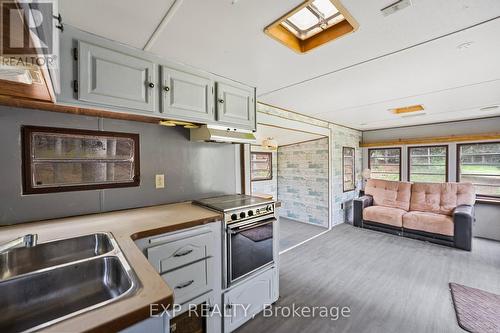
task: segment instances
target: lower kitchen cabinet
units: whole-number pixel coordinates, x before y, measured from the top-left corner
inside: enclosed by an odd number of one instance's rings
[[[133,325],[123,330],[119,331],[121,333],[142,333],[146,332],[151,333],[170,333],[170,328],[169,319],[168,315],[162,315],[164,316],[151,317]]]
[[[221,222],[215,222],[205,225],[137,240],[136,245],[140,248],[157,271],[174,292],[174,309],[169,311],[170,323],[170,332],[185,332],[186,327],[198,327],[201,321],[207,333],[220,333],[222,324],[220,315],[214,314],[214,310],[222,308],[221,287],[222,276],[221,263]],[[196,311],[197,306],[205,310]],[[201,319],[196,316],[202,313]]]
[[[277,268],[273,267],[260,274],[236,286],[228,291],[224,293],[224,303],[226,310],[226,315],[224,319],[224,332],[231,332],[252,318],[256,314],[263,310],[264,306],[275,302],[278,298],[277,279]]]

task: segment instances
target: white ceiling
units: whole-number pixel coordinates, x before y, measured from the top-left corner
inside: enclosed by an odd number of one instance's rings
[[[231,0],[185,0],[152,46],[151,51],[161,56],[207,70],[257,87],[259,101],[336,123],[359,129],[372,129],[482,117],[496,114],[477,111],[480,107],[500,103],[500,0],[413,0],[413,6],[386,18],[379,11],[394,0],[341,0],[344,5],[361,25],[358,31],[321,47],[305,55],[299,55],[263,34],[264,27],[303,1],[301,0],[239,0],[233,5]],[[130,0],[60,0],[60,8],[64,21],[80,28],[139,48],[143,47],[174,0],[141,2]],[[387,109],[423,103],[427,111],[425,116],[401,119],[389,113]],[[459,50],[457,46],[466,42],[473,42],[469,48]],[[457,32],[493,18],[497,19]]]
[[[258,123],[257,128],[256,136],[258,145],[262,145],[262,141],[268,138],[274,138],[277,142],[279,146],[288,145],[322,138],[323,136],[315,134],[294,130],[282,128],[271,126],[259,124]]]

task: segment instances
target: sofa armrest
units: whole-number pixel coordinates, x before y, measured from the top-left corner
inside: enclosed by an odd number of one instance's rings
[[[357,227],[362,227],[363,213],[363,209],[365,208],[373,205],[373,197],[369,195],[364,195],[364,196],[354,199],[353,224]]]
[[[471,251],[472,235],[472,225],[475,219],[474,216],[474,207],[469,205],[462,205],[457,207],[456,207],[453,213],[454,229],[454,239],[455,247],[459,248],[464,250]]]

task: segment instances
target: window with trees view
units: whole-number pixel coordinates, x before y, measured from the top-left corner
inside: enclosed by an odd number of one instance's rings
[[[477,194],[487,196],[491,196],[500,197],[500,142],[491,142],[489,143],[459,144],[457,147],[458,153],[458,181],[465,182],[472,182],[475,186]]]
[[[448,164],[448,146],[424,146],[420,147],[408,147],[408,167],[409,181],[414,182],[446,182],[448,178],[447,176]]]
[[[355,189],[355,148],[347,147],[343,147],[343,190],[344,192],[351,191]]]
[[[23,134],[23,194],[29,194],[123,187],[139,186],[139,138],[138,134],[55,128],[26,126],[22,128]]]
[[[369,155],[369,167],[371,170],[371,178],[375,179],[379,179],[397,181],[401,180],[401,148],[388,148],[386,149],[369,149],[368,153]]]

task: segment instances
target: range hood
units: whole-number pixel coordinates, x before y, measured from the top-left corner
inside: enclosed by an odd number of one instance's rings
[[[254,134],[252,131],[248,131],[231,128],[217,126],[205,125],[201,126],[201,127],[190,130],[190,140],[193,141],[216,142],[221,143],[233,143],[254,144],[257,142]]]

